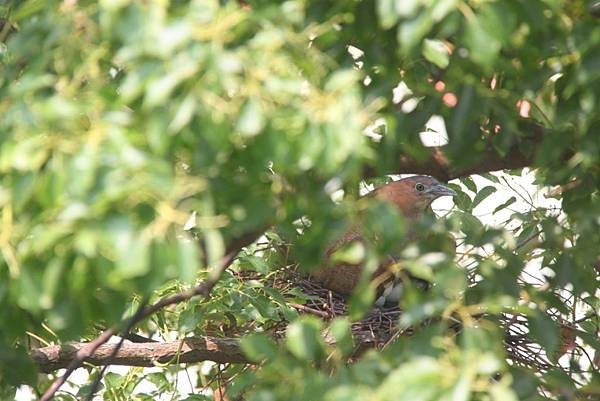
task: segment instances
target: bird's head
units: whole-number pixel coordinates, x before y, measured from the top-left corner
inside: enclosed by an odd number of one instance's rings
[[[407,217],[415,217],[423,213],[431,204],[437,198],[443,196],[455,196],[456,192],[447,186],[442,184],[432,177],[428,176],[411,176],[385,185],[378,188],[374,191],[374,196],[379,199],[391,202],[398,206]]]

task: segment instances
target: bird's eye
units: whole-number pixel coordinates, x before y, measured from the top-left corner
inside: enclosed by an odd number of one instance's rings
[[[418,191],[422,191],[426,188],[425,187],[422,183],[418,183],[415,185],[415,189]]]

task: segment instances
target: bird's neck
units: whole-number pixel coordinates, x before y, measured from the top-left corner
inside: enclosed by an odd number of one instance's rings
[[[413,204],[406,208],[402,208],[404,215],[408,218],[418,218],[422,217],[426,213],[432,211],[431,206],[432,202],[428,201],[430,202],[418,203]]]

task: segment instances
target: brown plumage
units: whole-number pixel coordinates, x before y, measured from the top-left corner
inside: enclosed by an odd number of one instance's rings
[[[432,202],[440,196],[453,196],[457,194],[448,187],[439,183],[435,178],[427,176],[412,176],[384,185],[376,189],[368,195],[383,201],[390,202],[397,206],[407,220],[412,221],[420,218],[425,211],[429,209]],[[350,294],[359,282],[363,266],[347,263],[328,264],[329,259],[333,253],[345,244],[354,241],[361,241],[362,237],[359,227],[352,227],[326,250],[326,266],[312,273],[311,277],[325,287],[342,294]],[[377,277],[386,271],[387,264],[382,264],[372,277]]]

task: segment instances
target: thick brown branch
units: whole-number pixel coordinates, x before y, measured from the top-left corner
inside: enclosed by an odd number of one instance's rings
[[[183,342],[178,341],[161,343],[157,342],[135,343],[127,341],[117,350],[118,344],[104,344],[100,346],[90,355],[86,357],[85,361],[96,366],[102,366],[106,364],[147,367],[152,367],[156,364],[179,363],[188,363],[206,361],[212,361],[220,363],[253,363],[244,356],[237,339],[229,338],[203,337],[191,337],[183,340]],[[90,343],[72,343],[63,345],[56,345],[32,350],[29,354],[41,372],[50,373],[59,369],[68,367],[81,351],[89,348]]]
[[[515,169],[533,166],[535,159],[535,149],[541,142],[545,134],[545,129],[540,125],[530,122],[523,122],[527,130],[527,135],[509,149],[503,156],[490,144],[480,158],[479,162],[463,168],[456,168],[447,155],[447,146],[435,147],[430,148],[430,156],[423,160],[418,160],[406,155],[400,155],[397,164],[393,166],[391,171],[379,171],[375,168],[368,166],[363,173],[366,178],[383,174],[397,174],[408,173],[430,175],[444,181],[475,174],[507,169]]]
[[[225,338],[205,336],[187,337],[182,341],[137,343],[126,341],[121,344],[104,344],[99,346],[93,353],[88,355],[84,361],[95,366],[116,365],[147,367],[151,367],[157,364],[196,363],[204,361],[213,361],[219,363],[234,363],[251,364],[255,363],[246,357],[243,352],[238,338]],[[30,357],[42,373],[49,373],[67,367],[78,358],[78,353],[89,348],[91,343],[69,343],[71,344],[56,345],[30,350]],[[353,336],[357,355],[362,351],[376,346],[377,342],[372,333],[364,332],[354,332]],[[334,344],[336,340],[324,331],[324,341],[328,344]]]

